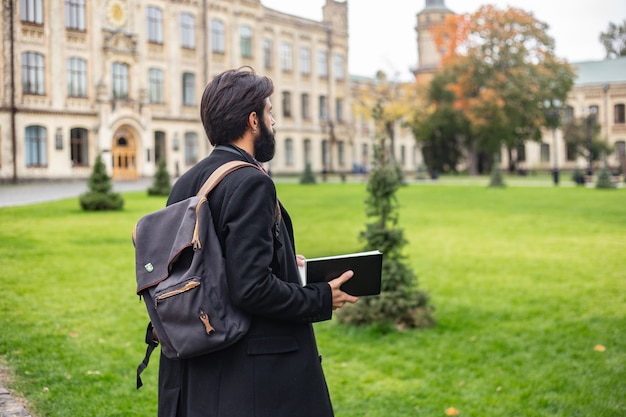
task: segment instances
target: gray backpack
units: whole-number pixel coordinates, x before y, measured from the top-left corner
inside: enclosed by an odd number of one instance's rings
[[[242,167],[255,165],[241,161],[231,161],[218,168],[207,180],[197,195],[142,217],[135,226],[133,233],[133,241],[135,248],[137,294],[144,299],[151,322],[146,330],[146,341],[148,345],[146,356],[137,369],[137,389],[142,385],[140,375],[148,364],[149,358],[155,347],[160,343],[162,353],[169,358],[184,359],[216,351],[228,347],[245,335],[250,325],[250,316],[231,304],[227,286],[225,264],[220,243],[215,230],[207,198],[212,189],[229,173]]]

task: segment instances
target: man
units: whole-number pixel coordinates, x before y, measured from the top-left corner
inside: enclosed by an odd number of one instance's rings
[[[185,360],[173,360],[161,355],[159,375],[159,417],[332,417],[333,412],[311,323],[330,319],[333,310],[358,299],[339,289],[352,275],[351,270],[328,283],[300,285],[291,218],[277,200],[274,182],[263,170],[252,167],[244,167],[229,174],[210,194],[209,203],[226,262],[227,278],[232,302],[252,316],[251,328],[241,341],[223,350],[199,357]],[[275,150],[274,123],[270,98],[273,92],[273,82],[268,78],[257,75],[250,67],[224,72],[211,81],[204,91],[201,104],[201,118],[208,138],[215,148],[211,154],[188,171],[175,184],[166,204],[171,204],[194,195],[213,171],[228,161],[240,160],[259,165],[272,159]]]

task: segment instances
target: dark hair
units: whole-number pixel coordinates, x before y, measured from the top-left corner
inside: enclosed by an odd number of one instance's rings
[[[265,105],[265,99],[271,96],[274,90],[273,82],[268,77],[257,75],[252,67],[242,67],[235,70],[228,70],[215,77],[206,87],[202,96],[200,111],[201,119],[207,136],[211,144],[215,146],[221,144],[229,143],[241,137],[247,128],[249,113],[256,112],[262,118]]]

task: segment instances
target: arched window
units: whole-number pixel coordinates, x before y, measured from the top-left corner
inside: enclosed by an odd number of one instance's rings
[[[294,166],[293,141],[291,138],[287,138],[285,141],[285,164],[288,166]]]
[[[88,153],[88,131],[83,128],[75,128],[70,130],[70,150],[72,166],[89,166]]]
[[[148,6],[146,10],[147,10],[147,38],[148,42],[163,44],[163,22],[162,11],[160,8],[152,6]]]
[[[87,97],[87,69],[86,61],[81,58],[72,57],[67,60],[67,90],[68,97]]]
[[[625,106],[624,104],[618,104],[614,106],[614,123],[617,124],[622,124],[626,123]]]
[[[35,52],[24,52],[22,55],[22,76],[23,94],[32,94],[41,95],[45,94],[44,73],[44,59],[43,55]]]
[[[241,56],[245,58],[253,58],[253,33],[252,28],[246,25],[240,27],[240,42]]]
[[[198,135],[194,132],[186,132],[184,138],[184,156],[186,165],[191,165],[195,164],[198,160]]]
[[[112,65],[112,90],[113,98],[118,99],[128,99],[129,81],[129,68],[127,64],[119,62],[114,62]]]
[[[211,36],[211,48],[212,52],[217,53],[225,53],[225,27],[223,21],[216,19],[212,19],[210,24]]]
[[[181,13],[180,18],[181,47],[185,48],[194,49],[195,47],[195,23],[194,16],[189,13]]]
[[[47,157],[46,128],[39,126],[28,126],[25,130],[25,142],[26,164],[27,167],[42,167],[47,166]]]
[[[148,76],[148,98],[150,103],[155,103],[160,104],[164,103],[164,75],[163,70],[155,68],[150,68]]]
[[[304,152],[304,158],[305,164],[310,164],[312,160],[311,155],[312,151],[311,140],[309,139],[305,139],[304,142],[304,148],[303,146]]]

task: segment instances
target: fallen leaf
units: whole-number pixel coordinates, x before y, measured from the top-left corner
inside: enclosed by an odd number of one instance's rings
[[[80,335],[76,332],[71,332],[70,335],[71,337],[76,338]]]
[[[497,393],[498,392],[502,391],[502,387],[500,386],[499,385],[496,389]]]
[[[606,347],[602,345],[598,344],[596,346],[595,344],[594,350],[600,352],[604,352],[606,349]]]
[[[448,416],[456,416],[460,414],[459,410],[453,407],[450,407],[445,410],[445,414]]]

